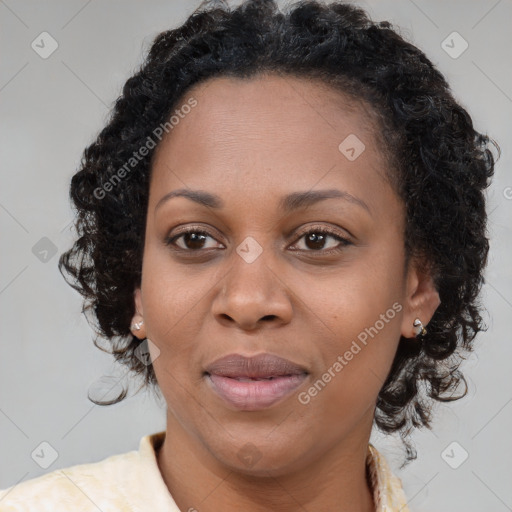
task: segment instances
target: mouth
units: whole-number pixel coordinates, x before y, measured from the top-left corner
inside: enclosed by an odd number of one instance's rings
[[[253,411],[268,408],[291,394],[304,382],[308,375],[307,369],[284,358],[265,353],[252,357],[245,357],[237,354],[233,354],[219,359],[207,367],[204,375],[212,391],[222,398],[226,404],[238,410]]]
[[[268,381],[278,379],[282,377],[290,377],[290,375],[286,375],[280,376],[282,375],[275,375],[277,376],[263,377],[253,377],[249,378],[243,377],[229,377],[227,378],[231,378],[240,382],[244,382],[263,381]]]

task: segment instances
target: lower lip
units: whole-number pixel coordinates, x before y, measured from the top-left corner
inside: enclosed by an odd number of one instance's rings
[[[226,377],[212,374],[208,374],[207,377],[214,391],[231,405],[238,409],[249,411],[261,410],[271,406],[296,390],[305,380],[307,376],[306,374],[295,375],[276,377],[271,380],[239,381],[233,378]]]

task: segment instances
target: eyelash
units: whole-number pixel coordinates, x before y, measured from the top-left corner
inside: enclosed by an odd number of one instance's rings
[[[353,245],[351,241],[341,236],[335,232],[324,227],[320,227],[316,228],[313,228],[303,233],[297,238],[296,243],[306,236],[312,234],[321,234],[328,235],[341,243],[336,248],[314,250],[294,249],[298,252],[315,253],[323,255],[329,255],[343,251],[344,248],[349,245]],[[187,234],[193,233],[210,237],[215,239],[210,233],[199,228],[191,227],[185,229],[176,235],[170,236],[165,239],[165,245],[170,246],[175,245],[175,241]],[[194,250],[190,249],[184,249],[180,247],[174,248],[174,250],[191,253],[199,253],[211,248]]]

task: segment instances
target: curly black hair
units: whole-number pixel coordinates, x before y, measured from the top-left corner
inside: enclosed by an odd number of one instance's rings
[[[467,394],[467,382],[458,368],[478,332],[485,329],[479,296],[489,249],[484,189],[489,186],[495,163],[490,144],[500,152],[497,142],[475,130],[469,113],[455,100],[445,79],[423,52],[402,38],[388,21],[374,22],[363,9],[341,2],[326,4],[311,0],[297,2],[282,12],[273,0],[247,0],[234,9],[222,0],[203,2],[181,27],[158,34],[139,70],[127,80],[106,125],[84,152],[80,167],[71,180],[70,196],[77,211],[75,226],[78,235],[73,247],[60,256],[59,269],[73,278],[69,284],[84,296],[83,313],[93,312],[96,334],[108,340],[108,349],[118,361],[143,378],[144,385],[157,383],[152,365],[146,366],[134,353],[141,342],[129,331],[134,309],[134,289],[140,285],[153,146],[141,156],[140,148],[162,130],[189,88],[212,77],[227,76],[245,79],[267,72],[285,76],[319,79],[366,106],[366,112],[373,116],[380,145],[389,162],[389,178],[406,209],[405,247],[407,256],[421,259],[433,276],[441,302],[419,344],[401,338],[390,372],[378,395],[374,422],[384,433],[398,432],[407,448],[407,463],[417,455],[407,439],[413,427],[431,427],[432,400],[451,402]],[[124,399],[126,390],[117,399],[97,403],[107,405]],[[461,383],[466,388],[457,395]]]

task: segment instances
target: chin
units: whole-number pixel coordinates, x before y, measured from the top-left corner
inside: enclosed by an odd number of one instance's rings
[[[277,477],[285,475],[298,469],[300,454],[297,453],[297,443],[292,443],[288,437],[288,443],[283,443],[283,439],[277,439],[272,443],[262,436],[260,444],[254,436],[248,436],[247,441],[241,441],[235,444],[241,447],[235,447],[233,442],[228,448],[228,441],[225,439],[221,441],[220,450],[210,447],[211,452],[220,463],[236,473],[252,477]]]

